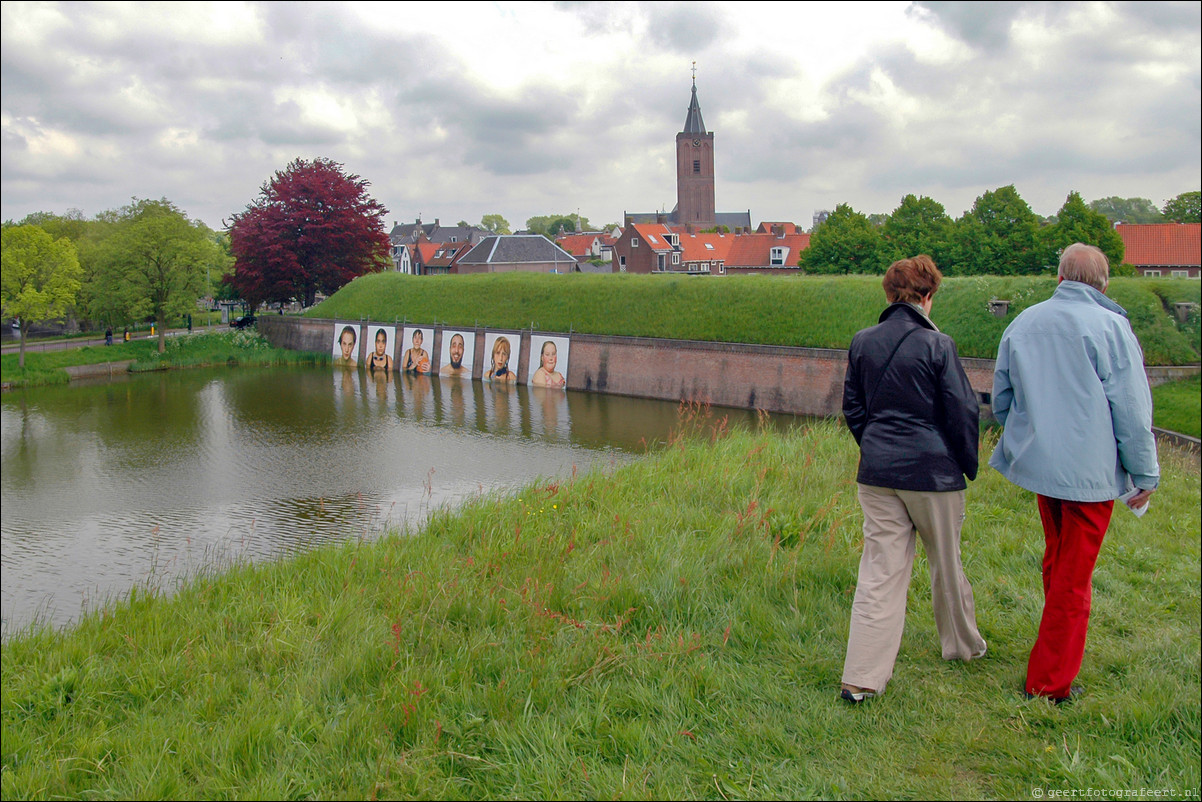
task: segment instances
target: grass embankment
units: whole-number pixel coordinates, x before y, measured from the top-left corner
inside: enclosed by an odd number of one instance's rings
[[[879,276],[777,277],[743,276],[709,280],[679,276],[504,274],[415,278],[390,272],[360,277],[306,314],[313,317],[421,323],[603,334],[846,349],[856,331],[874,324],[885,303]],[[1002,332],[1019,311],[1052,295],[1055,277],[962,277],[946,279],[936,297],[932,319],[956,340],[961,356],[994,358]],[[1169,312],[1172,300],[1199,301],[1199,282],[1115,278],[1108,293],[1127,309],[1149,365],[1198,362],[1200,350],[1198,320],[1179,325]],[[1008,316],[998,319],[987,309],[992,298],[1012,300]]]
[[[1197,796],[1200,770],[1199,472],[1192,462],[1166,455],[1162,486],[1143,520],[1118,509],[1097,567],[1082,700],[1061,708],[1021,698],[1020,686],[1041,610],[1041,534],[1034,499],[987,468],[970,488],[963,551],[989,656],[970,665],[941,661],[923,559],[919,556],[901,654],[887,695],[855,709],[836,700],[860,547],[853,439],[831,422],[800,432],[683,439],[609,476],[593,473],[437,514],[420,534],[319,549],[289,560],[202,578],[168,600],[141,593],[63,633],[31,630],[3,643],[3,797],[240,798],[1028,798],[1046,789],[1172,789]]]
[[[27,352],[24,371],[18,365],[18,355],[14,353],[0,356],[0,379],[14,387],[68,383],[67,367],[134,360],[129,369],[131,373],[168,369],[223,365],[265,366],[292,364],[324,364],[330,361],[330,354],[301,352],[274,348],[257,332],[224,330],[171,336],[166,341],[164,354],[157,352],[158,339],[140,340],[106,346],[86,346],[81,348]]]
[[[1152,388],[1155,426],[1195,437],[1202,437],[1202,377],[1196,376],[1190,379],[1168,383]]]

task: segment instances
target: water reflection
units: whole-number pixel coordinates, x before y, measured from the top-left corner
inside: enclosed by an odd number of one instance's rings
[[[3,509],[0,595],[5,635],[27,624],[37,614],[59,625],[75,618],[82,603],[94,604],[144,581],[165,588],[204,565],[234,558],[262,559],[331,540],[373,536],[390,524],[417,523],[435,506],[457,503],[475,493],[512,488],[532,480],[625,461],[668,435],[677,421],[677,404],[434,377],[337,369],[196,370],[136,376],[121,381],[5,393],[0,416]]]

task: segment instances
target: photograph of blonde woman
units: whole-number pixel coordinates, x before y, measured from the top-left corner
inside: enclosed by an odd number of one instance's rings
[[[566,338],[549,338],[544,340],[539,353],[539,367],[531,373],[529,382],[531,386],[553,388],[566,388],[566,379],[564,373],[558,370],[561,346],[563,353],[563,367],[566,371],[568,342]]]
[[[457,332],[452,333],[443,331],[443,340],[442,367],[438,375],[445,377],[451,377],[470,378],[473,364],[474,334],[467,335]]]
[[[401,360],[401,370],[408,373],[430,374],[431,364],[429,353],[423,346],[427,336],[421,328],[405,329],[406,335],[410,337],[411,346],[404,353]]]
[[[338,334],[334,341],[333,352],[335,366],[355,366],[357,362],[357,350],[356,346],[358,339],[356,327],[352,325],[344,325],[340,332],[335,325],[335,330]]]
[[[381,371],[389,374],[393,369],[393,362],[391,354],[391,330],[381,327],[376,330],[373,349],[368,358],[366,366],[372,372]]]
[[[510,361],[514,350],[511,346],[509,338],[503,335],[487,335],[496,338],[492,340],[488,369],[483,376],[484,380],[493,382],[511,384],[516,382],[516,372],[510,366]]]

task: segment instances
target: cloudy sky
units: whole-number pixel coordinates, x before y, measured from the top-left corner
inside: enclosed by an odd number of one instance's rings
[[[1013,183],[1037,214],[1053,214],[1074,188],[1087,200],[1112,195],[1164,200],[1202,185],[1200,83],[1202,3],[1134,3],[747,3],[30,3],[5,1],[2,5],[2,157],[1,218],[18,220],[30,212],[80,210],[88,217],[138,198],[167,198],[214,228],[253,199],[263,182],[294,158],[330,157],[371,183],[370,193],[390,210],[385,222],[478,220],[499,212],[517,229],[529,216],[578,211],[596,224],[620,221],[623,211],[670,210],[675,203],[674,138],[685,122],[694,60],[704,122],[715,134],[718,211],[751,210],[753,222],[791,220],[808,227],[814,211],[845,202],[863,212],[890,212],[905,193],[929,195],[958,217],[984,191]]]

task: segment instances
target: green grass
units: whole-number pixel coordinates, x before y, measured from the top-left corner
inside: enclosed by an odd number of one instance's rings
[[[360,277],[306,314],[313,317],[515,328],[682,339],[835,348],[846,348],[857,330],[874,324],[886,303],[879,277],[775,277],[745,276],[710,279],[680,276],[503,274],[436,277],[416,277],[387,273]],[[956,340],[962,356],[994,358],[1002,332],[1017,312],[1052,295],[1055,277],[963,277],[946,279],[936,297],[932,319]],[[1199,354],[1197,327],[1179,326],[1165,310],[1165,302],[1144,279],[1114,279],[1110,293],[1129,310],[1149,364],[1179,364],[1197,362]],[[997,319],[987,310],[990,298],[1012,300],[1009,316]],[[1189,288],[1165,284],[1175,292],[1189,292]]]
[[[1154,424],[1161,428],[1195,437],[1202,437],[1202,377],[1196,376],[1189,379],[1163,384],[1152,389],[1154,408]]]
[[[921,555],[912,582],[906,633],[889,693],[856,709],[836,701],[860,546],[853,440],[833,422],[790,433],[721,433],[722,423],[699,413],[684,425],[694,434],[609,475],[591,473],[435,514],[422,532],[319,549],[288,560],[202,577],[169,599],[148,591],[88,616],[71,631],[29,630],[2,644],[2,789],[4,798],[939,798],[1032,798],[1032,789],[1198,789],[1200,770],[1199,473],[1195,462],[1165,454],[1162,486],[1143,520],[1118,509],[1097,566],[1082,700],[1060,708],[1022,698],[1020,686],[1041,610],[1041,533],[1034,499],[987,468],[970,488],[963,552],[989,657],[970,664],[942,662]]]
[[[175,335],[166,339],[164,354],[157,352],[158,339],[139,340],[107,346],[86,346],[81,348],[26,352],[26,365],[23,371],[18,365],[18,353],[0,355],[0,378],[14,387],[67,383],[69,379],[65,367],[133,360],[129,371],[136,372],[219,365],[248,365],[263,366],[293,364],[322,364],[330,362],[330,355],[286,350],[271,347],[266,340],[255,332],[222,329],[210,332],[198,331],[189,335]]]

